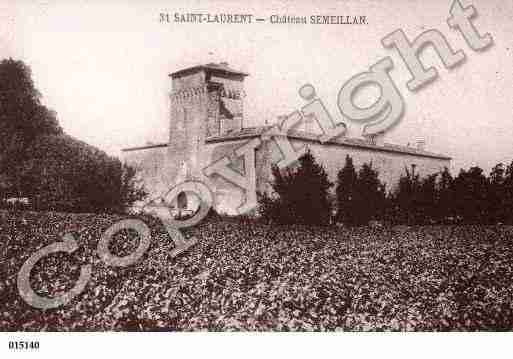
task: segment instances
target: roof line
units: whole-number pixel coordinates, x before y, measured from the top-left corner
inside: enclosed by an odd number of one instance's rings
[[[168,145],[168,143],[161,143],[157,144],[154,144],[142,146],[134,147],[132,147],[121,149],[122,152],[126,152],[140,150],[155,148],[163,147],[167,147]]]
[[[451,157],[434,153],[424,152],[418,152],[414,149],[411,149],[407,147],[396,148],[363,143],[355,143],[343,142],[332,140],[327,142],[324,144],[360,148],[381,152],[385,152],[398,153],[421,157],[425,157],[446,160],[452,160]],[[212,137],[205,139],[205,143],[214,143],[235,141],[252,138],[260,137],[262,133],[250,133],[248,134],[234,135],[230,136],[229,134],[223,137]],[[169,145],[166,141],[166,143],[153,144],[149,145],[126,148],[122,149],[121,152],[126,152],[156,148],[168,147]],[[299,133],[293,133],[286,136],[293,139],[317,143],[321,143],[319,139],[315,137],[309,137],[303,136]],[[395,145],[389,144],[389,146],[393,146]]]
[[[244,72],[225,67],[215,66],[217,64],[205,64],[201,65],[197,65],[182,69],[169,74],[168,76],[174,78],[186,73],[204,70],[207,70],[215,72],[221,72],[226,74],[230,74],[242,76],[249,76],[249,74]]]
[[[350,147],[363,148],[370,150],[382,152],[388,152],[405,154],[415,156],[433,158],[445,160],[452,160],[452,158],[448,156],[426,152],[417,152],[413,149],[403,148],[401,149],[362,143],[355,143],[341,142],[334,140],[325,142],[325,144]],[[258,137],[262,134],[253,133],[251,134],[247,134],[229,137],[207,138],[205,143],[214,143],[232,141],[257,137]],[[296,134],[288,134],[287,137],[289,138],[311,142],[318,143],[322,142],[317,138],[310,138]]]

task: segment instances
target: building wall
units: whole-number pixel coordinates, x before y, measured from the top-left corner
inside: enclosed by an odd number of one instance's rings
[[[245,191],[216,174],[207,178],[202,171],[210,164],[226,156],[231,160],[232,168],[243,174],[244,170],[243,158],[236,158],[234,151],[248,140],[242,140],[204,144],[200,148],[196,162],[185,161],[181,166],[177,166],[176,158],[182,155],[171,152],[167,147],[161,147],[125,152],[125,160],[130,163],[136,165],[148,191],[151,199],[165,195],[174,185],[183,181],[187,178],[192,178],[206,182],[216,197],[217,210],[224,213],[235,214],[237,209],[245,199]],[[290,139],[294,148],[305,146],[311,150],[316,160],[322,164],[327,171],[330,181],[336,183],[337,173],[344,166],[346,154],[351,156],[357,171],[364,163],[372,162],[373,168],[378,170],[380,180],[387,184],[387,191],[395,189],[401,175],[405,173],[405,168],[411,169],[412,164],[416,165],[414,170],[423,177],[441,170],[450,164],[448,160],[391,152],[384,152],[354,147],[315,143],[301,140]],[[273,178],[271,171],[272,164],[277,163],[282,157],[279,149],[274,141],[269,141],[261,144],[256,151],[256,159],[255,163],[257,176],[256,181],[258,192],[271,191],[271,185]],[[188,167],[194,164],[195,168]]]
[[[387,190],[394,190],[398,183],[400,176],[405,174],[405,168],[411,170],[412,163],[415,167],[415,173],[419,173],[421,177],[440,171],[445,166],[449,167],[450,161],[435,158],[418,156],[404,153],[388,152],[355,147],[316,143],[293,139],[290,140],[294,148],[305,146],[310,149],[316,160],[324,166],[331,181],[335,183],[337,178],[338,171],[344,167],[346,155],[351,156],[357,172],[364,163],[372,163],[373,168],[378,171],[380,180],[387,185]],[[269,163],[263,168],[270,168],[271,163],[275,163],[281,159],[281,155],[279,149],[272,140],[268,145],[267,154],[264,159]],[[262,175],[264,175],[270,178],[270,172]]]
[[[199,178],[210,186],[216,197],[217,210],[222,213],[237,214],[236,210],[245,200],[246,195],[245,190],[229,182],[221,176],[215,174],[207,178],[203,173]],[[242,157],[236,157],[234,151],[248,141],[246,139],[233,141],[216,143],[209,143],[204,145],[201,157],[201,162],[204,168],[226,156],[230,159],[231,168],[243,174],[245,165]],[[257,177],[256,179],[257,191],[266,191],[268,186],[266,173],[271,170],[264,167],[269,164],[265,159],[266,153],[265,148],[261,147],[257,149],[255,162]]]
[[[394,190],[397,186],[400,176],[405,174],[405,168],[411,171],[411,166],[415,164],[415,171],[422,177],[441,171],[445,166],[449,167],[449,160],[418,156],[401,153],[378,151],[367,149],[329,144],[323,144],[291,139],[292,146],[297,149],[302,146],[307,146],[312,152],[317,161],[323,165],[331,182],[336,183],[338,171],[344,167],[346,155],[351,156],[357,172],[364,163],[372,163],[373,167],[378,170],[380,180],[387,185],[387,191]],[[256,153],[257,192],[272,191],[271,186],[273,179],[271,171],[272,164],[276,163],[282,158],[280,150],[274,141],[270,141],[261,144]],[[238,187],[216,176],[211,183],[218,195],[219,211],[234,214],[237,207],[241,204],[245,197],[244,191]],[[221,143],[207,144],[202,155],[202,161],[205,165],[226,155],[230,158],[233,168],[243,173],[242,159],[234,158],[232,154],[234,150],[244,144],[247,140],[240,140]]]
[[[169,190],[173,180],[170,175],[172,173],[171,169],[172,161],[169,155],[167,147],[153,147],[153,148],[125,151],[123,158],[125,162],[137,168],[137,175],[140,180],[142,180],[148,192],[150,193],[149,200],[163,195]]]

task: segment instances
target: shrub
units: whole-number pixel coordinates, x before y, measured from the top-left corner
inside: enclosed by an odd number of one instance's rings
[[[93,147],[66,135],[58,136],[45,136],[38,139],[30,149],[32,155],[26,163],[27,193],[32,200],[34,208],[38,210],[52,210],[74,212],[105,212],[118,213],[123,212],[136,201],[143,199],[146,195],[144,188],[137,182],[135,169],[127,164],[123,164],[116,158],[109,156]]]

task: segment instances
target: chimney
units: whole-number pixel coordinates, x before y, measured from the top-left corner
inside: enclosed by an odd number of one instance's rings
[[[383,133],[379,133],[377,134],[367,135],[365,136],[367,141],[372,144],[378,146],[383,146],[384,144],[384,138]]]
[[[424,151],[425,149],[425,140],[417,140],[416,145],[417,150],[419,150]]]

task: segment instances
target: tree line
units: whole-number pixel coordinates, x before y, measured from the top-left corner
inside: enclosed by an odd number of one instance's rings
[[[147,194],[136,178],[136,170],[102,151],[66,134],[58,123],[57,114],[42,104],[41,95],[34,85],[30,69],[25,63],[11,59],[4,59],[0,63],[0,206],[9,207],[12,199],[28,199],[23,207],[38,210],[49,210],[73,212],[123,212],[134,202],[143,198]]]
[[[415,171],[415,167],[405,169],[394,189],[387,192],[385,184],[380,181],[378,171],[369,163],[364,163],[357,171],[350,155],[346,156],[345,163],[338,173],[336,183],[330,182],[326,171],[315,159],[310,151],[300,158],[296,167],[282,170],[275,166],[271,169],[275,180],[272,184],[273,194],[259,193],[259,212],[263,220],[287,224],[297,223],[322,225],[337,222],[351,226],[367,224],[373,220],[394,224],[477,223],[484,224],[513,223],[513,161],[507,167],[502,163],[495,165],[488,177],[481,168],[475,166],[467,170],[463,169],[454,178],[446,167],[439,172],[421,178]]]

